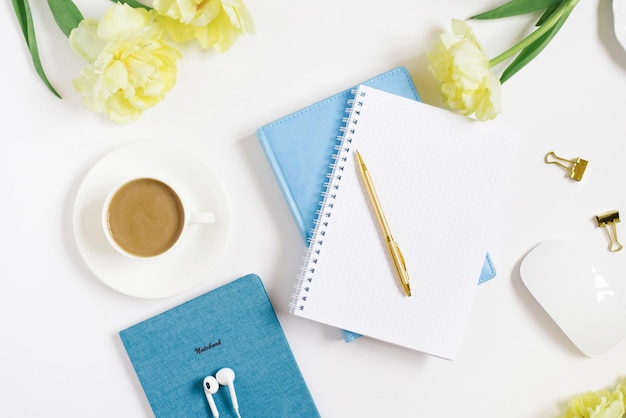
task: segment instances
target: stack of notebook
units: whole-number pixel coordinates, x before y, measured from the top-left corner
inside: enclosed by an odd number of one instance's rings
[[[448,359],[456,358],[477,287],[476,278],[481,268],[514,163],[519,135],[493,123],[481,122],[367,86],[360,86],[352,99],[327,186],[295,289],[291,310],[292,314]],[[409,277],[410,293],[399,277],[406,271]],[[367,169],[357,159],[356,150],[363,156]]]
[[[300,233],[308,247],[320,205],[321,197],[325,190],[325,185],[331,172],[331,163],[336,152],[337,140],[344,125],[345,111],[355,86],[305,108],[281,118],[258,129],[257,136],[263,148]],[[419,101],[419,97],[409,74],[405,68],[398,67],[361,83],[408,99]],[[487,253],[480,271],[476,273],[479,283],[492,279],[496,273],[491,257]],[[353,341],[360,334],[344,330],[344,340]]]

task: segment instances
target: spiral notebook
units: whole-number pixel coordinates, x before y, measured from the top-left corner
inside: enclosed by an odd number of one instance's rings
[[[324,184],[330,171],[329,166],[342,122],[346,102],[351,96],[351,92],[357,85],[329,97],[260,127],[256,133],[265,153],[301,236],[308,245],[315,224],[316,214],[319,208],[319,198],[324,189]],[[406,68],[398,66],[360,83],[385,91],[414,100],[420,100],[410,75]],[[488,252],[478,279],[479,284],[487,281],[495,277],[497,271]],[[359,334],[343,330],[344,341],[351,342],[358,338]],[[302,170],[303,165],[308,170]]]
[[[319,207],[319,196],[324,190],[324,183],[330,171],[329,166],[338,132],[341,127],[346,102],[355,86],[260,127],[256,133],[265,153],[300,233],[307,244],[313,230],[317,211]],[[414,100],[420,100],[410,75],[406,68],[400,66],[384,72],[361,83],[378,89]],[[495,266],[488,252],[478,279],[479,284],[494,278],[496,274]],[[350,341],[353,336],[349,333],[344,335]],[[309,169],[302,170],[303,165]]]
[[[480,122],[440,109],[366,86],[361,85],[352,101],[314,230],[296,285],[290,311],[295,315],[448,359],[456,359],[476,288],[476,278],[481,270],[495,217],[514,163],[518,139],[518,134],[491,122]],[[402,291],[378,224],[354,162],[354,149],[360,150],[368,166],[391,229],[403,252],[411,280],[412,296],[408,298]]]

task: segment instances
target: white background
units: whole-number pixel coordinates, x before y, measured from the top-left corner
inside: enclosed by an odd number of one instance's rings
[[[365,338],[346,344],[338,330],[289,315],[288,304],[304,246],[254,132],[260,126],[401,64],[409,70],[423,101],[441,107],[438,86],[427,70],[425,55],[454,17],[462,19],[500,4],[497,0],[467,2],[462,0],[361,2],[356,0],[282,1],[249,0],[247,4],[259,30],[255,36],[245,36],[226,54],[202,51],[193,45],[184,46],[177,84],[164,101],[130,125],[121,126],[85,109],[71,83],[84,64],[72,51],[43,0],[31,0],[42,60],[48,75],[64,100],[53,97],[37,78],[9,0],[0,3],[0,26],[5,50],[0,79],[1,152],[0,329],[3,335],[0,351],[0,417],[150,417],[152,413],[116,332],[250,272],[261,276],[314,398],[323,417],[441,417],[468,416],[526,418],[556,417],[564,413],[567,400],[589,389],[613,388],[626,374],[626,340],[598,358],[587,358],[578,351],[529,294],[519,277],[519,263],[527,252],[542,240],[560,237],[573,245],[608,278],[621,295],[626,295],[626,251],[609,253],[604,232],[596,226],[594,215],[614,208],[626,212],[624,160],[626,149],[626,55],[614,37],[611,1],[581,1],[559,34],[541,55],[503,86],[503,111],[496,121],[521,132],[522,141],[513,181],[490,250],[499,274],[479,289],[458,360],[451,362]],[[72,207],[79,185],[90,168],[108,152],[144,138],[169,141],[199,156],[220,176],[231,202],[232,229],[225,256],[195,288],[165,299],[145,300],[122,295],[104,285],[84,264],[72,235]],[[470,22],[491,58],[528,33],[537,15],[486,22]],[[544,164],[543,156],[552,150],[567,158],[582,157],[590,162],[583,182],[574,182],[557,166]],[[85,16],[99,18],[110,4],[107,0],[76,1]]]

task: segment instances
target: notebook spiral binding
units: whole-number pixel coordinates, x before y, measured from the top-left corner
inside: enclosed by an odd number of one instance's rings
[[[356,97],[347,101],[348,106],[345,110],[347,117],[342,118],[343,125],[340,129],[340,134],[337,138],[338,143],[334,147],[336,152],[332,157],[332,161],[330,165],[330,172],[326,176],[328,180],[324,184],[324,191],[321,197],[320,207],[316,212],[317,216],[308,246],[303,257],[302,263],[289,307],[291,313],[304,310],[308,296],[315,279],[315,271],[319,256],[323,250],[323,243],[327,228],[331,221],[331,217],[347,160],[351,157],[350,146],[358,121],[358,116],[363,103]],[[355,96],[358,90],[354,89],[350,92]],[[365,93],[361,91],[360,95],[364,97]]]

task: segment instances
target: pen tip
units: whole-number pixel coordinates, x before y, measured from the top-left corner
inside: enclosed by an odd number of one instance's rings
[[[355,153],[358,164],[364,169],[366,168],[362,157],[359,151],[357,150],[355,150]]]
[[[410,287],[408,283],[407,282],[404,286],[405,293],[407,297],[410,297],[411,295],[411,291]]]

